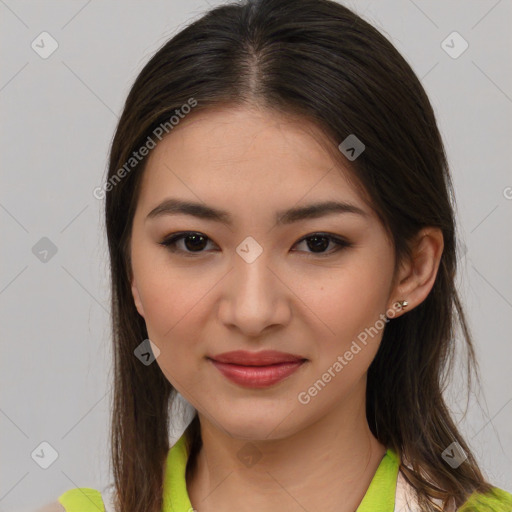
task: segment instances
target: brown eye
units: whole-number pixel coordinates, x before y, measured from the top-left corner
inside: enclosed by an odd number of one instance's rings
[[[160,243],[173,253],[180,253],[186,256],[200,255],[207,252],[205,248],[210,240],[206,235],[198,232],[179,232],[169,236]],[[296,245],[304,242],[309,250],[300,252],[305,252],[309,255],[328,256],[341,250],[346,247],[350,247],[351,243],[336,236],[325,233],[314,233],[303,237]],[[326,251],[330,245],[334,247],[330,250]]]
[[[196,253],[201,254],[210,239],[205,235],[197,232],[183,232],[181,233],[176,233],[159,243],[172,252],[178,252],[188,254]],[[178,242],[183,241],[182,247],[178,247]]]
[[[349,242],[338,237],[323,233],[315,233],[302,238],[298,243],[306,242],[307,247],[312,252],[308,253],[321,256],[327,256],[337,252],[342,249],[351,245]],[[331,243],[334,244],[334,248],[329,251],[325,251]]]

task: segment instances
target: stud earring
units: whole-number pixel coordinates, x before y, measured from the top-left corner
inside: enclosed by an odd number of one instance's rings
[[[408,301],[406,300],[400,300],[398,301],[397,302],[402,310],[404,308],[407,307],[408,303]]]

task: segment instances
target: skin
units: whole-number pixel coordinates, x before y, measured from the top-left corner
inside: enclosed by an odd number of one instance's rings
[[[156,361],[169,381],[198,411],[203,442],[196,470],[187,485],[193,507],[202,512],[217,510],[303,511],[317,509],[320,502],[324,511],[355,511],[387,449],[371,433],[365,415],[366,372],[381,342],[382,328],[306,405],[296,398],[312,386],[365,329],[375,325],[384,313],[405,314],[424,300],[433,286],[443,246],[440,230],[425,227],[412,244],[412,259],[400,263],[396,274],[394,247],[371,207],[350,179],[349,161],[345,168],[334,162],[317,127],[307,121],[288,118],[254,107],[223,108],[190,114],[151,151],[142,182],[131,235],[132,293],[138,311],[145,319],[149,337],[161,352]],[[272,349],[299,355],[308,360],[293,375],[266,389],[248,389],[228,381],[205,357],[237,349],[252,351]],[[146,219],[149,212],[168,197],[201,202],[229,211],[233,218],[232,227],[182,214]],[[332,214],[283,226],[275,225],[275,212],[323,200],[341,200],[361,208],[365,214]],[[177,231],[196,231],[208,237],[202,253],[191,254],[174,253],[158,243]],[[321,255],[302,238],[322,231],[347,239],[352,245],[335,252],[332,241]],[[253,237],[264,250],[252,263],[246,262],[235,250],[247,236]],[[260,460],[248,465],[237,453],[242,449]],[[398,311],[392,307],[399,299],[408,299],[407,310]],[[184,239],[176,246],[187,252]]]

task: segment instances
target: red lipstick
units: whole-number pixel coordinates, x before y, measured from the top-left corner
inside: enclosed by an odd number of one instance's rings
[[[281,381],[295,372],[306,360],[305,358],[292,354],[269,350],[265,351],[255,352],[243,351],[242,350],[219,354],[208,358],[217,369],[227,378],[233,382],[245,387],[260,388],[268,387]]]

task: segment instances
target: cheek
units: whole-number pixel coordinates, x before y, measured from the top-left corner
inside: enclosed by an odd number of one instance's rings
[[[201,299],[207,291],[199,280],[191,279],[190,273],[171,271],[167,268],[161,268],[154,266],[141,273],[140,281],[142,285],[141,299],[144,309],[146,326],[149,339],[157,346],[160,351],[156,361],[168,381],[188,400],[194,403],[197,387],[200,383],[200,344],[197,331],[201,329],[201,320],[199,316],[204,305]]]
[[[200,310],[205,301],[205,295],[214,284],[212,277],[199,271],[195,271],[189,267],[183,267],[170,263],[164,250],[142,251],[134,255],[133,262],[133,267],[140,298],[144,311],[144,315],[148,331],[151,330],[156,341],[164,342],[176,332],[190,321]]]
[[[311,308],[329,329],[331,339],[345,339],[374,324],[381,314],[385,313],[391,281],[391,275],[385,265],[381,265],[369,260],[362,261],[349,267],[333,270],[331,277],[319,285],[317,280],[316,286],[312,286],[313,283],[304,281],[304,294],[309,297],[308,301],[312,306]]]
[[[318,323],[318,331],[313,334],[317,341],[311,371],[302,386],[298,399],[301,404],[311,401],[318,413],[330,411],[339,400],[352,394],[354,390],[361,389],[359,385],[376,354],[386,325],[384,317],[391,280],[390,268],[391,262],[376,262],[370,258],[361,256],[352,261],[350,267],[339,268],[332,272],[330,280],[324,280],[309,297],[311,308],[322,321]],[[304,280],[304,290],[308,287]],[[312,281],[309,285],[311,291]]]
[[[144,317],[149,339],[161,350],[156,361],[169,381],[181,391],[183,387],[188,388],[192,385],[195,374],[194,367],[200,363],[196,354],[199,350],[199,343],[197,333],[201,328],[202,316],[208,297],[207,293],[213,286],[212,277],[177,266],[172,266],[166,257],[165,251],[156,251],[142,250],[140,248],[133,251],[132,266],[144,313]]]
[[[360,378],[367,369],[376,354],[386,325],[384,316],[386,309],[392,277],[392,261],[390,255],[384,255],[380,260],[361,251],[348,261],[346,265],[332,270],[329,279],[319,280],[314,288],[312,281],[304,282],[304,293],[310,287],[307,304],[321,321],[316,323],[318,331],[314,337],[318,340],[315,352],[317,363],[314,370],[316,374],[323,373],[338,361],[338,371],[334,368],[335,375],[344,375],[344,378],[332,379],[336,382],[331,389],[348,386]],[[340,363],[337,356],[342,356],[344,360]]]

